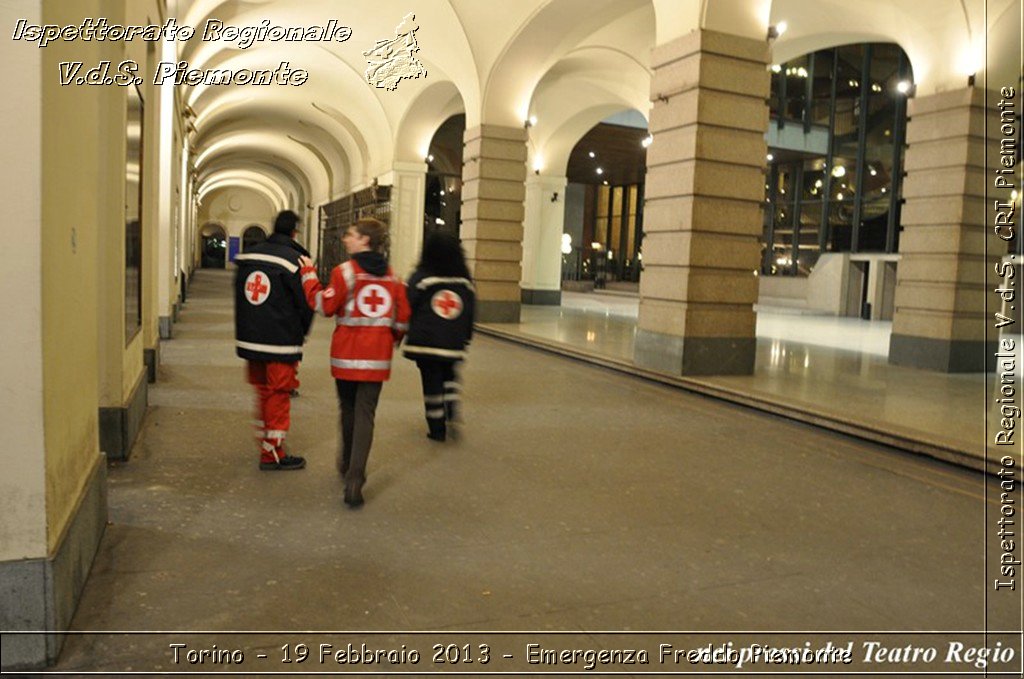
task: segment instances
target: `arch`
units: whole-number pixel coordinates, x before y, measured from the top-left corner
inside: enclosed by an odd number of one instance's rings
[[[636,21],[616,23],[636,11],[650,7],[650,0],[564,0],[543,4],[525,22],[505,46],[487,77],[483,101],[483,120],[488,123],[515,127],[521,125],[531,112],[529,108],[536,85],[549,68],[590,35],[615,23],[621,37],[632,31],[647,31],[647,27]]]
[[[287,204],[287,199],[281,187],[266,178],[259,175],[250,175],[243,171],[224,171],[211,174],[197,187],[197,200],[202,203],[205,196],[220,188],[229,187],[239,187],[251,189],[266,197],[277,211],[284,210]]]
[[[227,167],[255,169],[278,166],[292,176],[298,185],[302,187],[308,200],[323,202],[329,193],[326,174],[320,160],[307,149],[288,140],[282,144],[280,137],[271,132],[250,131],[220,138],[199,152],[195,163],[200,178],[209,167]]]
[[[887,0],[866,0],[853,6],[839,0],[826,0],[810,4],[793,0],[773,0],[768,23],[775,24],[785,20],[789,28],[773,43],[773,61],[779,63],[803,54],[838,45],[863,42],[891,42],[900,46],[908,56],[913,69],[918,96],[945,90],[967,87],[967,74],[974,72],[980,73],[984,63],[982,37],[970,28],[981,24],[982,2],[966,11],[960,0],[937,0],[925,11],[919,6],[906,2],[891,2]],[[958,17],[953,22],[945,17]]]
[[[464,102],[460,92],[451,81],[442,81],[430,85],[422,90],[407,108],[399,126],[394,145],[396,161],[420,162],[426,157],[431,142],[439,127],[453,115],[465,112]]]
[[[561,172],[567,163],[572,148],[584,133],[607,116],[621,110],[636,109],[646,118],[649,110],[650,73],[644,65],[631,56],[609,47],[585,46],[574,50],[552,67],[538,83],[531,106],[544,122],[530,130],[530,165],[535,169],[543,171],[548,168]]]
[[[200,268],[218,268],[222,269],[226,267],[227,251],[227,232],[223,226],[215,222],[208,222],[199,231],[200,245]]]
[[[595,126],[610,116],[626,110],[636,110],[627,105],[610,103],[605,103],[592,106],[579,111],[561,125],[544,149],[546,166],[562,174],[566,173],[571,153],[582,137]]]

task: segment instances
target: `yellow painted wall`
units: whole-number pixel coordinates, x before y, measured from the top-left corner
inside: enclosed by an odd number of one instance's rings
[[[117,182],[108,175],[106,140],[110,107],[107,100],[118,95],[101,87],[60,86],[58,78],[58,62],[66,60],[99,61],[112,50],[102,42],[75,43],[73,49],[65,42],[54,42],[42,50],[42,307],[46,506],[48,551],[52,552],[80,498],[87,477],[98,458],[98,372],[99,358],[97,324],[100,284],[97,268],[103,221],[107,218],[108,194]],[[101,15],[101,2],[48,0],[43,3],[43,22],[50,24],[73,23],[90,14]]]
[[[106,59],[115,65],[130,57],[146,65],[146,43],[76,42],[55,41],[42,50],[42,297],[45,466],[48,551],[53,551],[75,510],[92,469],[99,461],[98,408],[123,406],[143,372],[142,351],[148,325],[145,296],[143,329],[126,344],[124,313],[125,240],[124,225],[126,91],[118,86],[59,85],[59,62],[82,61],[85,70]],[[42,20],[49,24],[79,24],[86,17],[105,17],[112,23],[148,23],[148,17],[159,18],[157,1],[97,0],[44,0]],[[152,268],[144,255],[144,290],[152,285]],[[144,211],[143,242],[152,239]]]
[[[47,552],[43,381],[41,269],[45,263],[41,248],[41,205],[42,177],[41,140],[41,52],[36,47],[5,40],[0,41],[0,62],[6,66],[0,78],[1,91],[20,95],[0,98],[0,120],[4,121],[5,142],[0,148],[0,182],[9,198],[7,215],[9,226],[4,232],[5,252],[14,253],[0,271],[0,286],[4,291],[4,322],[0,324],[0,346],[4,347],[6,360],[0,362],[0,430],[5,431],[5,444],[0,451],[0,562],[45,557]],[[14,26],[19,19],[38,24],[41,17],[40,2],[0,2],[0,26]]]

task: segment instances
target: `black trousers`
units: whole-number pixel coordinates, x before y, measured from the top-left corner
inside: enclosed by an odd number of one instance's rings
[[[383,382],[364,382],[335,379],[339,401],[342,436],[337,459],[337,466],[340,474],[348,481],[365,482],[366,474],[366,467],[373,437],[376,410]]]
[[[461,387],[456,377],[454,363],[451,361],[417,358],[416,362],[420,372],[424,396],[425,413],[429,430],[432,435],[443,436],[446,430],[446,422],[456,419],[461,396],[460,395]]]

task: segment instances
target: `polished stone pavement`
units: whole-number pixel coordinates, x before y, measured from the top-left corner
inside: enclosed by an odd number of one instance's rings
[[[132,459],[109,469],[110,521],[73,623],[74,631],[175,631],[164,635],[70,635],[57,669],[65,672],[173,670],[168,642],[246,647],[246,669],[257,670],[256,652],[280,655],[282,644],[319,639],[312,631],[333,631],[332,642],[398,643],[400,630],[432,630],[425,647],[452,631],[518,630],[541,639],[541,631],[578,631],[596,645],[613,643],[599,631],[824,631],[969,630],[1018,628],[1020,592],[996,596],[989,587],[997,554],[991,539],[998,487],[979,473],[490,337],[475,338],[464,373],[466,421],[460,439],[439,445],[426,440],[417,372],[402,359],[381,397],[364,508],[346,510],[333,464],[337,412],[327,361],[331,322],[317,320],[301,367],[301,396],[294,401],[292,447],[310,460],[306,471],[261,473],[250,437],[251,399],[240,362],[233,354],[230,273],[198,271],[172,340],[163,343],[159,379],[150,392],[150,409]]]
[[[888,364],[887,357],[891,323],[789,313],[778,309],[758,309],[755,373],[749,376],[722,376],[676,379],[678,385],[836,429],[980,469],[987,450],[990,471],[1004,454],[1013,455],[1019,464],[1022,447],[1019,436],[1014,438],[1016,445],[995,447],[991,442],[1001,417],[995,400],[999,383],[983,374],[946,374]],[[489,324],[483,327],[498,335],[598,359],[602,363],[635,372],[633,350],[638,304],[636,295],[564,292],[562,306],[524,306],[520,324]]]

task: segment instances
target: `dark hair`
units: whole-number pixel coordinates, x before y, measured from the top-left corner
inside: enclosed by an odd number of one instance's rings
[[[424,243],[418,268],[437,276],[471,278],[460,242],[454,235],[441,231],[436,231],[427,237]]]
[[[358,234],[369,237],[369,246],[370,250],[384,254],[387,252],[390,242],[388,230],[388,225],[381,221],[373,218],[365,217],[357,220],[352,226]]]
[[[294,211],[286,210],[279,213],[275,219],[274,228],[274,233],[290,236],[296,231],[300,218]]]

